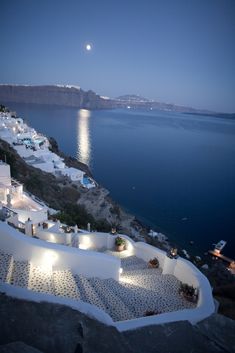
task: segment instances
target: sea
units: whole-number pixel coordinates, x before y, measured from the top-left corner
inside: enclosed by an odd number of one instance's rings
[[[200,256],[212,248],[214,244],[221,240],[226,240],[227,244],[223,251],[225,255],[235,258],[235,120],[210,116],[194,115],[165,111],[152,111],[125,109],[88,111],[67,107],[27,104],[9,103],[9,108],[16,111],[18,116],[24,118],[27,123],[38,131],[49,137],[54,137],[57,141],[61,150],[85,163],[89,166],[96,181],[109,190],[112,198],[116,201],[126,210],[135,215],[137,219],[154,229],[167,235],[172,242],[191,252]]]

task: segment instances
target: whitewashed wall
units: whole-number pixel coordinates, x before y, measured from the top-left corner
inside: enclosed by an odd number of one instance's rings
[[[91,251],[82,250],[49,243],[31,238],[21,234],[14,229],[8,226],[6,223],[0,222],[1,237],[0,238],[0,246],[3,251],[13,254],[16,260],[29,260],[36,265],[44,265],[45,260],[45,256],[51,255],[54,259],[53,267],[58,269],[69,268],[75,273],[82,274],[88,277],[95,276],[102,278],[110,278],[119,279],[120,260],[111,256]],[[199,300],[195,309],[188,309],[172,312],[120,322],[114,322],[110,321],[118,330],[123,331],[154,324],[162,324],[168,322],[187,320],[194,324],[206,318],[215,312],[215,307],[210,285],[207,279],[193,264],[186,260],[180,258],[173,260],[173,274],[181,281],[199,287]],[[135,255],[140,257],[146,261],[156,256],[159,260],[160,266],[164,269],[165,260],[168,259],[163,251],[141,242],[135,244],[129,237],[121,235],[127,240],[129,248]],[[80,236],[84,239],[89,239],[102,247],[106,244],[113,247],[115,236],[105,233],[90,233]],[[67,301],[66,304],[72,306],[73,304]]]
[[[91,248],[99,249],[106,248],[112,251],[115,247],[115,240],[118,235],[126,240],[125,248],[130,251],[130,254],[135,252],[134,251],[134,247],[135,242],[127,236],[122,234],[114,235],[108,233],[96,232],[91,232],[93,233],[89,233],[79,234],[79,246],[83,249],[87,249]]]
[[[160,267],[163,268],[166,254],[165,252],[148,244],[141,242],[137,242],[136,244],[135,242],[134,251],[136,256],[141,258],[145,261],[147,262],[155,257],[157,257],[158,258]]]
[[[50,242],[58,244],[65,244],[66,242],[65,234],[63,233],[58,233],[52,232],[45,230],[44,230],[37,228],[36,235],[36,236],[40,238],[41,240]]]
[[[16,260],[26,260],[31,261],[34,265],[43,266],[45,263],[46,259],[51,258],[53,261],[53,268],[60,269],[70,268],[73,273],[82,274],[88,277],[96,276],[102,278],[113,278],[117,280],[119,279],[120,260],[111,256],[91,251],[87,251],[50,243],[37,239],[32,238],[22,234],[4,222],[0,222],[0,229],[1,233],[0,242],[0,249],[13,255]]]

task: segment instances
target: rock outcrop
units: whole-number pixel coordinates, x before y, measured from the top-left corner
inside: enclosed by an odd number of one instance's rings
[[[46,353],[105,353],[109,352],[116,353],[144,353],[142,352],[154,353],[158,352],[165,353],[186,353],[190,352],[199,353],[204,352],[211,353],[224,352],[231,353],[235,352],[234,331],[235,333],[235,321],[231,320],[220,315],[216,314],[194,326],[185,321],[145,327],[139,329],[121,333],[114,327],[105,325],[77,311],[65,306],[43,302],[39,303],[23,300],[15,299],[0,293],[0,352],[30,352],[35,353],[39,351]],[[19,351],[23,346],[25,350]]]
[[[4,104],[12,102],[23,103],[45,104],[67,106],[88,109],[103,109],[107,107],[108,100],[102,98],[91,90],[85,91],[79,88],[71,86],[60,86],[52,85],[38,86],[4,85],[0,85],[0,102]]]

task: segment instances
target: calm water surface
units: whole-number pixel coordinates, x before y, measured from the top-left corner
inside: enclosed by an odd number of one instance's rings
[[[187,115],[178,113],[155,111],[134,111],[130,110],[94,111],[89,114],[79,113],[76,109],[50,106],[15,104],[9,104],[11,108],[16,110],[19,116],[25,118],[29,125],[48,136],[53,136],[58,141],[60,148],[66,153],[78,158],[89,165],[96,180],[110,190],[112,197],[128,210],[157,230],[165,233],[174,241],[189,249],[189,241],[193,240],[195,244],[193,250],[203,252],[211,248],[213,243],[222,239],[227,240],[228,244],[224,250],[227,255],[235,257],[235,127],[235,121],[211,117]]]

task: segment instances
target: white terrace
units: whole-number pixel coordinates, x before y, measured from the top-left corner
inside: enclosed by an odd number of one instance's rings
[[[168,257],[166,253],[156,248],[141,242],[134,242],[126,236],[122,235],[126,242],[126,250],[121,253],[114,252],[115,235],[105,233],[91,233],[79,230],[76,226],[72,229],[59,223],[48,221],[47,214],[48,208],[23,192],[22,185],[11,179],[9,166],[2,162],[0,166],[0,191],[2,211],[10,212],[4,222],[0,222],[0,290],[14,296],[38,301],[43,300],[65,304],[91,315],[101,321],[115,326],[120,330],[126,330],[142,326],[172,321],[188,320],[195,323],[211,315],[214,311],[214,304],[208,279],[190,262],[181,258],[173,259]],[[179,295],[180,282],[192,285],[198,290],[198,303],[192,304]],[[148,268],[148,261],[154,257],[158,259],[160,265],[158,269]],[[146,316],[146,312],[153,312],[153,316]],[[34,239],[34,235],[41,239]]]
[[[79,248],[76,248],[50,243],[24,235],[5,223],[0,222],[1,237],[0,242],[1,251],[0,258],[1,263],[0,284],[0,289],[14,296],[36,300],[45,300],[53,302],[63,303],[95,317],[99,320],[115,326],[120,330],[126,330],[137,327],[171,321],[188,320],[195,323],[214,313],[214,305],[210,286],[206,278],[189,262],[183,259],[170,259],[163,251],[141,242],[136,243],[124,235],[126,242],[126,250],[120,254],[114,251],[115,236],[105,233],[84,233],[79,235]],[[190,303],[178,294],[181,281],[198,288],[199,296],[197,304]],[[156,256],[161,264],[157,270],[148,268],[148,260]],[[145,316],[148,311],[152,311],[156,314],[152,316]],[[85,246],[88,250],[83,250]]]

